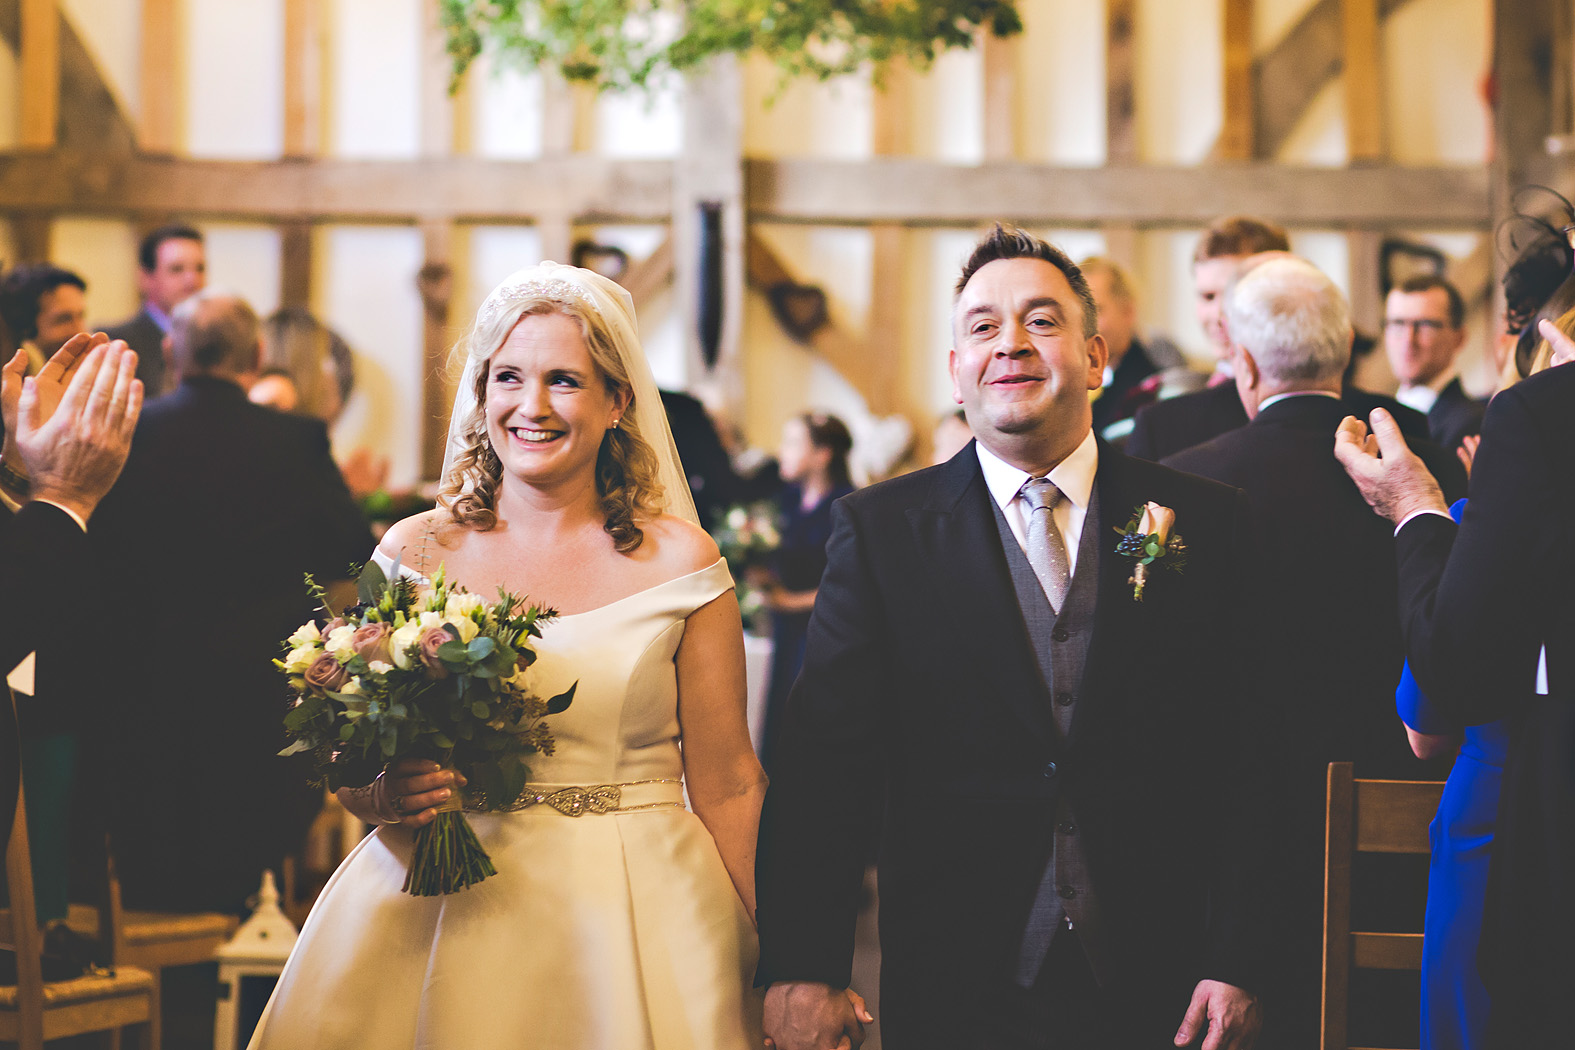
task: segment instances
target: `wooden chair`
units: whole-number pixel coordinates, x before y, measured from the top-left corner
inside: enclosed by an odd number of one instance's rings
[[[1438,781],[1355,780],[1351,762],[1329,764],[1327,785],[1321,1050],[1358,1050],[1347,1045],[1347,1026],[1351,969],[1420,970],[1422,953],[1422,933],[1352,931],[1350,927],[1352,858],[1357,852],[1426,854],[1430,852],[1429,826],[1437,810],[1444,785]]]
[[[12,833],[6,851],[5,865],[11,908],[0,914],[0,933],[15,950],[18,975],[17,985],[0,986],[0,1040],[16,1042],[21,1050],[41,1050],[46,1040],[98,1032],[107,1032],[118,1042],[120,1030],[131,1028],[140,1050],[153,1050],[156,1013],[154,975],[132,966],[117,963],[111,976],[89,975],[62,981],[43,981],[41,961],[42,941],[35,919],[34,889],[24,801],[19,789]],[[114,915],[109,920],[113,931]]]

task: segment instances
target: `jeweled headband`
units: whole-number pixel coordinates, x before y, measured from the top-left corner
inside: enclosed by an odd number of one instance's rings
[[[487,328],[514,303],[532,299],[563,303],[576,303],[599,315],[599,309],[588,291],[574,282],[556,278],[530,280],[498,288],[489,296],[478,313],[476,325],[478,330]]]

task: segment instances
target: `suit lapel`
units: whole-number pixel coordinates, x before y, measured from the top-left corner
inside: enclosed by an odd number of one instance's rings
[[[1049,695],[1024,624],[973,443],[942,467],[928,502],[907,512],[919,552],[932,573],[943,600],[952,606],[959,650],[974,654],[971,664],[988,682],[984,694],[998,696],[1029,728],[1046,741],[1056,740]]]
[[[1133,635],[1139,606],[1132,596],[1132,560],[1116,554],[1117,530],[1124,530],[1135,507],[1147,501],[1147,495],[1136,490],[1129,459],[1101,441],[1096,479],[1100,516],[1095,546],[1098,558],[1099,588],[1093,630],[1080,694],[1079,709],[1073,723],[1069,744],[1075,746],[1088,732],[1089,724],[1099,722],[1109,710],[1112,699],[1123,695],[1135,662],[1123,648]]]

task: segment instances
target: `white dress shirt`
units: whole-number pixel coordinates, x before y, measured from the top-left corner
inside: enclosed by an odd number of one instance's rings
[[[1402,385],[1395,395],[1397,401],[1424,414],[1431,411],[1443,389],[1458,377],[1458,370],[1452,367],[1446,369],[1429,383],[1412,386]]]
[[[1052,512],[1056,526],[1061,533],[1067,552],[1069,577],[1075,574],[1079,542],[1093,488],[1098,456],[1094,435],[1090,430],[1077,448],[1046,476],[1064,495]],[[981,442],[976,441],[976,450],[987,487],[992,497],[1001,509],[1014,536],[1026,554],[1027,544],[1027,525],[1031,510],[1020,494],[1023,484],[1033,476],[1005,462],[995,455]]]

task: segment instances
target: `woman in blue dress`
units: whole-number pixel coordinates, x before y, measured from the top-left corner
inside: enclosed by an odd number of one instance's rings
[[[1458,743],[1459,750],[1430,829],[1431,857],[1423,940],[1421,1024],[1421,1050],[1474,1050],[1485,1045],[1489,1000],[1476,963],[1482,927],[1484,901],[1502,777],[1510,735],[1506,721],[1462,727],[1437,710],[1420,691],[1407,664],[1396,692],[1397,709],[1408,731],[1413,751],[1421,758],[1443,757]],[[1458,522],[1467,500],[1457,501],[1450,512]]]
[[[783,486],[779,499],[781,544],[771,560],[772,582],[765,601],[772,614],[773,646],[760,760],[768,773],[785,703],[803,662],[809,620],[821,576],[826,566],[825,547],[832,533],[831,504],[853,490],[848,460],[852,439],[847,426],[833,414],[807,413],[790,419],[785,425],[778,455]]]

